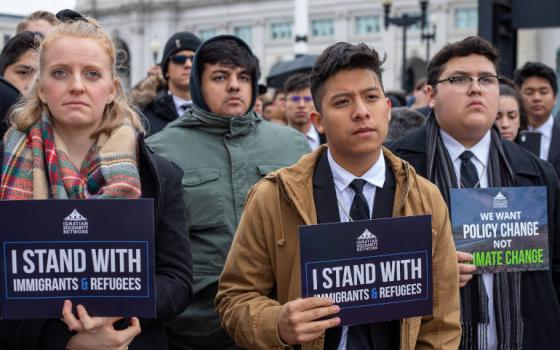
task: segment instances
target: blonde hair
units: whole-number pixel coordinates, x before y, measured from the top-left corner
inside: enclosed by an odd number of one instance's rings
[[[42,103],[38,95],[38,91],[45,68],[45,52],[52,43],[65,37],[87,38],[96,40],[105,51],[110,59],[111,72],[116,92],[113,101],[105,107],[100,128],[96,131],[95,135],[103,133],[110,134],[127,119],[138,132],[144,132],[144,128],[140,117],[129,102],[117,75],[117,51],[113,42],[108,34],[102,30],[98,22],[91,18],[59,23],[49,35],[42,42],[40,48],[40,57],[38,78],[29,94],[17,104],[10,114],[9,119],[12,125],[21,131],[25,131],[40,119],[43,113],[50,113],[47,105]]]
[[[21,21],[18,24],[16,30],[16,34],[20,33],[27,30],[27,26],[28,26],[30,22],[36,21],[43,20],[47,22],[53,26],[55,26],[60,23],[59,21],[53,13],[46,11],[36,11],[31,14],[27,16]]]

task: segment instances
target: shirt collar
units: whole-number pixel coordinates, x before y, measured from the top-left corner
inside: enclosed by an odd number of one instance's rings
[[[534,131],[539,132],[543,135],[549,138],[553,137],[552,136],[552,132],[554,121],[554,119],[552,115],[550,115],[546,122],[537,128],[534,128],[530,126],[529,125],[528,129]]]
[[[469,149],[474,155],[480,163],[486,167],[487,166],[490,148],[491,138],[490,131],[489,129],[479,142]],[[458,159],[461,154],[467,149],[462,144],[447,133],[442,129],[440,129],[440,133],[444,144],[450,156],[452,162]]]
[[[181,106],[185,105],[186,104],[191,104],[192,102],[193,101],[183,99],[179,97],[172,94],[169,91],[169,94],[171,94],[175,105],[176,110],[179,110]]]
[[[333,178],[335,185],[340,192],[344,191],[356,177],[338,164],[336,162],[332,156],[329,149],[327,155]],[[380,156],[378,159],[360,178],[372,185],[378,187],[383,187],[385,179],[385,168],[386,166],[382,150],[380,152]]]
[[[315,142],[319,142],[319,134],[318,132],[312,124],[305,136],[309,139]]]

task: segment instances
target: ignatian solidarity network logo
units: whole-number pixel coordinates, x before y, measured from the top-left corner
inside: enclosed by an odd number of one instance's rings
[[[378,249],[378,238],[367,229],[365,229],[365,230],[356,240],[356,248],[357,252],[370,251]]]
[[[506,197],[500,192],[498,192],[498,193],[493,199],[493,208],[496,209],[503,209],[508,207],[508,201]]]
[[[63,219],[63,234],[88,234],[88,219],[82,216],[75,208],[67,217]]]

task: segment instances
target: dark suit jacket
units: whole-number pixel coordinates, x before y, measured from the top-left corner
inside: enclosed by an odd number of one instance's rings
[[[513,171],[518,186],[547,186],[548,200],[549,238],[551,271],[538,271],[522,273],[521,292],[522,314],[524,326],[523,343],[523,349],[560,349],[560,333],[557,328],[560,323],[560,307],[558,301],[557,294],[560,290],[560,241],[559,188],[558,179],[550,164],[541,160],[520,146],[502,139],[503,148],[507,159]],[[426,162],[426,126],[410,134],[387,145],[396,155],[411,163],[419,174],[425,177],[427,173]]]
[[[316,165],[313,180],[313,186],[314,202],[316,206],[318,224],[327,223],[340,222],[340,218],[334,182],[331,170],[328,161],[326,149],[321,155]],[[400,330],[398,321],[391,321],[389,322],[382,322],[366,325],[369,329],[370,340],[373,345],[375,350],[387,349],[398,349]],[[392,212],[396,185],[394,176],[388,163],[386,169],[386,178],[383,188],[378,188],[375,195],[372,216],[374,218],[392,217]],[[340,338],[341,327],[338,327],[326,332],[325,349],[331,349],[332,345],[337,343],[333,340]]]
[[[554,121],[552,132],[551,142],[549,151],[548,160],[554,167],[558,176],[560,176],[560,120],[557,116]]]
[[[167,90],[161,90],[158,94],[155,99],[145,106],[141,111],[147,119],[149,125],[147,137],[152,135],[162,130],[170,122],[178,118],[177,110],[173,99],[173,95],[169,94]]]

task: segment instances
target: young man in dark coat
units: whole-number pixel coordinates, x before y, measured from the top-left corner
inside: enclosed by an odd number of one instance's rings
[[[149,125],[148,131],[149,135],[153,135],[161,130],[170,122],[180,117],[192,103],[189,81],[193,57],[201,42],[199,38],[190,32],[178,32],[169,38],[164,48],[161,66],[163,76],[168,84],[168,90],[159,91],[155,99],[146,105],[142,110],[143,114],[147,117]]]
[[[548,161],[552,163],[557,173],[560,174],[560,123],[553,117],[552,112],[555,104],[558,91],[557,78],[556,74],[553,69],[539,62],[527,62],[524,66],[515,73],[515,82],[519,89],[523,100],[523,106],[527,114],[528,122],[528,130],[539,132],[541,137],[540,141],[540,158]]]
[[[436,54],[428,66],[428,94],[433,111],[424,127],[410,135],[395,142],[390,147],[397,155],[411,163],[419,173],[437,185],[449,204],[450,189],[454,187],[477,187],[548,186],[548,216],[551,270],[544,271],[486,274],[473,276],[474,266],[461,263],[472,260],[471,254],[458,252],[461,292],[463,336],[461,349],[560,349],[560,333],[557,328],[560,323],[560,309],[554,287],[552,276],[558,277],[558,180],[552,167],[515,144],[501,139],[498,130],[492,127],[497,111],[499,92],[499,77],[496,71],[497,51],[490,43],[478,37],[468,37],[461,41],[447,45]],[[478,182],[469,184],[462,168],[476,170]]]

